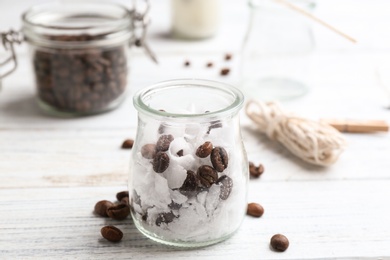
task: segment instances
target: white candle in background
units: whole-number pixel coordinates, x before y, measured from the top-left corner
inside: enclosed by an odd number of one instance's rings
[[[172,12],[172,28],[174,36],[181,38],[196,39],[207,38],[213,36],[216,32],[218,28],[220,20],[220,14],[221,0],[171,0]]]

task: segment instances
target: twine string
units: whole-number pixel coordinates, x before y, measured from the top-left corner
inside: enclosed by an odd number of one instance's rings
[[[267,135],[271,140],[275,140],[281,143],[291,152],[305,161],[315,165],[328,166],[336,162],[339,156],[346,147],[346,141],[340,132],[327,124],[298,117],[288,114],[282,110],[280,106],[275,102],[271,102],[265,103],[253,100],[251,100],[246,103],[245,111],[248,116],[257,126],[259,131]]]

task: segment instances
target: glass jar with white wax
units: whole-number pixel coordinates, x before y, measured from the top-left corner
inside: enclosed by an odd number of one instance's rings
[[[243,104],[243,94],[235,88],[222,83],[205,80],[172,80],[142,89],[134,97],[134,104],[138,112],[138,125],[136,138],[133,146],[130,166],[129,187],[131,214],[137,228],[149,238],[162,243],[176,246],[189,247],[203,246],[219,242],[231,236],[239,227],[246,213],[247,201],[247,186],[249,177],[247,156],[242,142],[239,124],[239,112]]]

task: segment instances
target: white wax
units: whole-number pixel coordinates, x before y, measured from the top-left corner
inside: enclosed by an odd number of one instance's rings
[[[171,0],[172,10],[172,27],[174,34],[180,37],[189,38],[205,38],[214,35],[217,30],[219,25],[220,15],[220,11],[221,5],[220,0]]]

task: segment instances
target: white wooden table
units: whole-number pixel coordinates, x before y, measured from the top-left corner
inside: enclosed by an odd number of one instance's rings
[[[121,222],[95,217],[92,211],[95,203],[102,199],[115,200],[116,192],[126,189],[129,150],[119,149],[123,139],[135,137],[136,125],[136,112],[132,105],[131,93],[124,104],[117,110],[93,117],[66,119],[44,116],[34,102],[35,95],[25,47],[18,48],[20,65],[17,71],[5,80],[0,95],[0,259],[58,259],[62,258],[85,259],[337,259],[390,259],[390,137],[388,133],[366,134],[346,134],[349,145],[336,164],[327,168],[318,168],[302,162],[279,145],[256,133],[248,118],[242,112],[242,132],[249,159],[254,162],[264,164],[266,171],[260,179],[250,181],[248,200],[261,203],[265,209],[264,217],[258,219],[246,217],[238,233],[228,240],[205,248],[185,250],[160,245],[148,239],[138,232],[131,220]],[[304,97],[282,104],[289,110],[311,119],[328,118],[381,119],[390,121],[390,110],[385,109],[386,97],[376,79],[376,69],[390,62],[390,19],[388,15],[390,5],[388,1],[319,0],[316,14],[358,38],[360,44],[352,45],[325,29],[314,25],[317,44],[310,75],[310,93]],[[245,26],[247,10],[244,1],[225,0],[224,24],[215,38],[199,42],[181,42],[169,38],[169,4],[164,1],[152,1],[152,23],[150,43],[160,59],[160,66],[155,66],[139,52],[131,60],[131,91],[162,80],[189,77],[208,78],[236,83],[238,62],[235,58],[229,63],[222,61],[225,52],[238,53]],[[21,12],[27,8],[25,1],[0,1],[0,30],[19,27]],[[101,238],[100,227],[112,223],[125,231],[124,239],[115,245]],[[269,250],[269,239],[275,233],[283,233],[290,239],[290,247],[284,254]],[[232,74],[226,77],[219,76],[219,68],[225,65],[232,67]],[[204,64],[211,59],[216,65],[214,69],[205,69]],[[192,60],[191,68],[183,68],[184,59]]]

